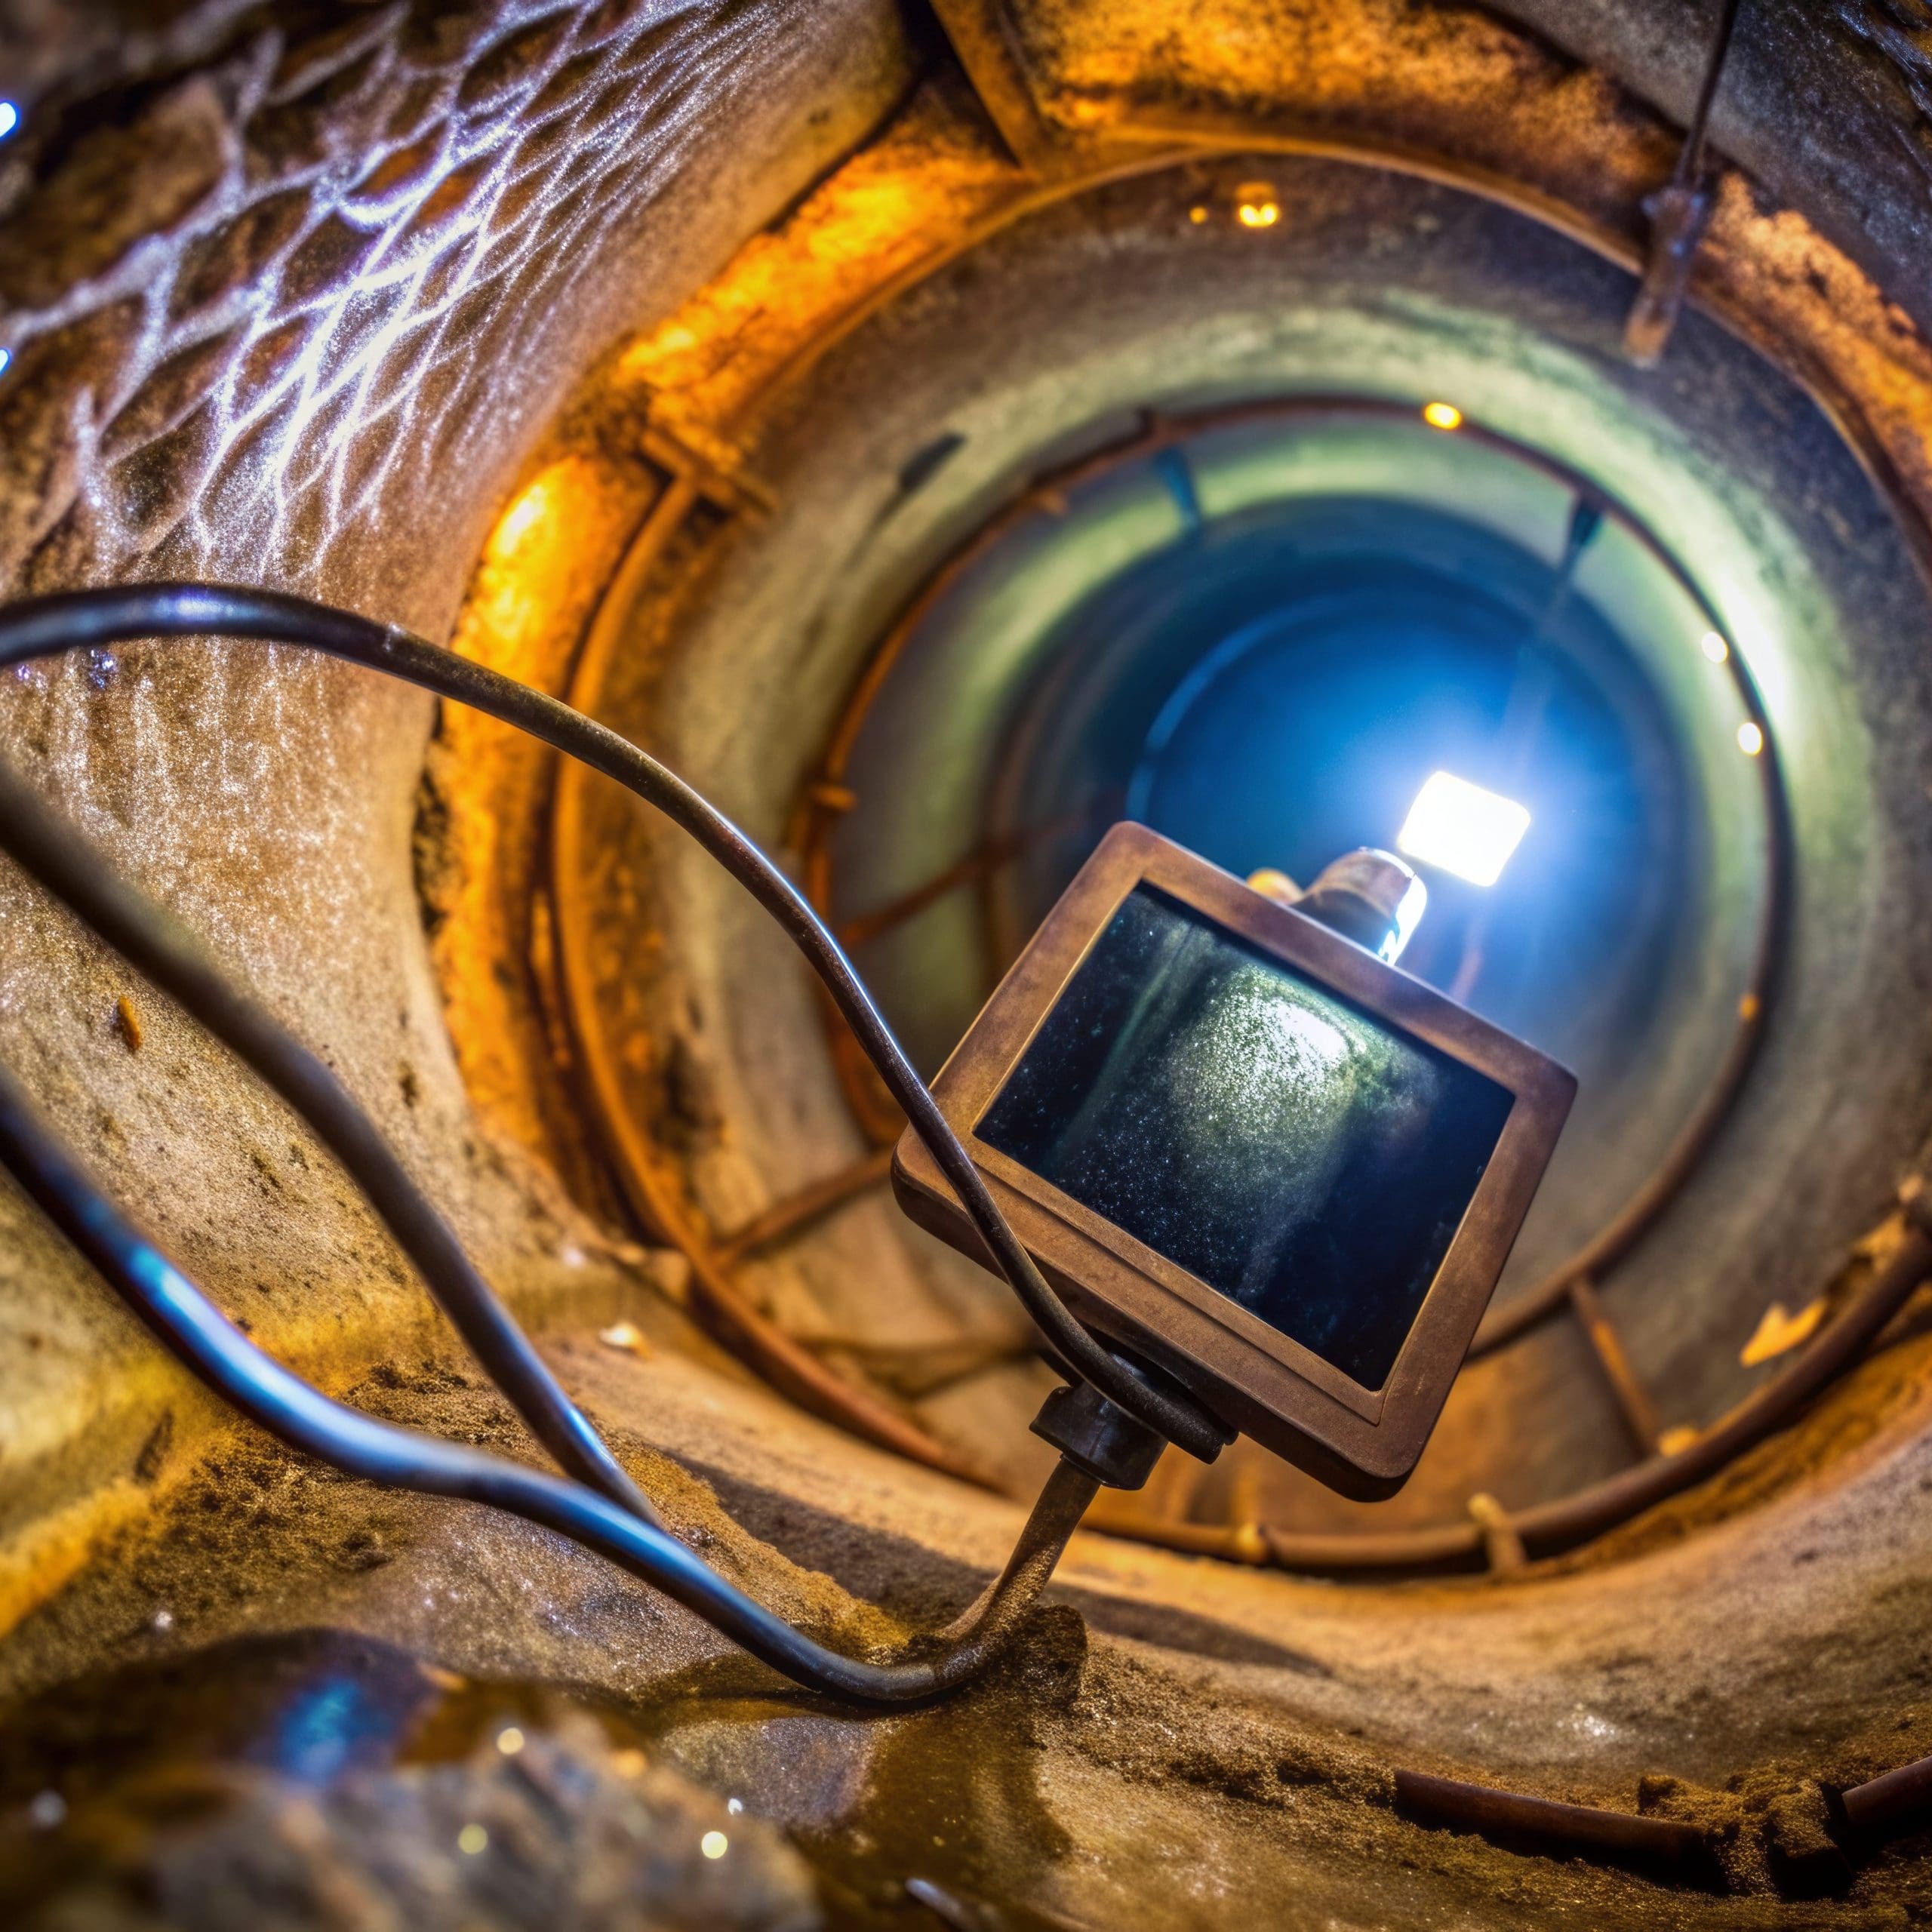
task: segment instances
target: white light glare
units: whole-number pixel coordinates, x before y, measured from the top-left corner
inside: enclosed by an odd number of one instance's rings
[[[1527,829],[1531,814],[1523,805],[1440,770],[1425,781],[1398,836],[1398,849],[1407,857],[1448,871],[1475,884],[1487,887],[1496,883]]]
[[[1378,949],[1378,956],[1392,964],[1399,961],[1426,907],[1429,898],[1426,885],[1420,876],[1412,876],[1398,903],[1389,931]]]
[[[20,123],[20,117],[19,109],[11,100],[0,99],[0,140],[4,140],[15,131]]]

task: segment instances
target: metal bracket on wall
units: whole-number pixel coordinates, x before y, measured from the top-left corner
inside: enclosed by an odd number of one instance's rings
[[[647,420],[638,438],[638,448],[646,459],[675,481],[687,481],[697,495],[724,515],[768,515],[777,506],[771,488],[750,472],[739,451],[718,438],[703,435],[691,427],[672,424],[654,415]]]
[[[1742,0],[1721,0],[1721,11],[1692,118],[1670,179],[1642,204],[1651,225],[1641,284],[1626,320],[1623,346],[1629,360],[1641,366],[1652,367],[1660,360],[1675,326],[1715,204],[1713,186],[1703,168],[1709,118],[1733,39]]]
[[[993,127],[1015,162],[1027,172],[1044,180],[1069,171],[1068,143],[1042,112],[1026,67],[1017,31],[1004,0],[932,0],[932,11]]]

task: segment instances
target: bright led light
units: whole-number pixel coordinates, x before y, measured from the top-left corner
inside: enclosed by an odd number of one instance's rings
[[[1463,414],[1456,406],[1446,401],[1435,401],[1425,405],[1421,412],[1424,420],[1431,426],[1442,431],[1454,431],[1461,426],[1464,420]]]
[[[20,125],[20,115],[17,106],[11,100],[0,100],[0,140],[3,140],[14,133]]]
[[[1280,220],[1281,208],[1272,183],[1265,180],[1254,180],[1241,183],[1235,190],[1236,217],[1241,225],[1254,229],[1274,226]]]
[[[1440,770],[1425,781],[1398,835],[1398,848],[1408,857],[1448,871],[1474,884],[1486,887],[1495,884],[1531,823],[1531,814],[1523,805]]]
[[[1737,734],[1737,741],[1740,749],[1747,755],[1757,756],[1762,752],[1764,743],[1763,731],[1755,722],[1748,721],[1739,726]]]
[[[724,1832],[713,1829],[703,1834],[700,1842],[700,1848],[703,1857],[708,1860],[715,1860],[725,1856],[729,1847],[729,1840]]]
[[[1721,664],[1726,661],[1729,654],[1728,647],[1724,638],[1715,630],[1708,630],[1701,636],[1700,648],[1703,655],[1713,664]]]

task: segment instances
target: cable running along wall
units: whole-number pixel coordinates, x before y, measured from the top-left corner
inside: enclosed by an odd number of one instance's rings
[[[897,1703],[938,1694],[965,1681],[996,1655],[1043,1586],[1099,1482],[1065,1461],[1050,1476],[1005,1571],[921,1659],[881,1664],[847,1658],[804,1637],[718,1577],[674,1538],[559,1385],[372,1126],[328,1070],[212,967],[165,915],[123,883],[13,774],[0,770],[0,848],[227,1044],[316,1129],[419,1267],[467,1342],[546,1446],[578,1481],[565,1481],[373,1420],[324,1396],[260,1350],[100,1193],[40,1121],[13,1077],[0,1072],[0,1157],[28,1193],[179,1358],[244,1414],[286,1442],[357,1475],[419,1491],[485,1502],[561,1532],[666,1591],[775,1668],[810,1686],[861,1700]],[[738,829],[655,761],[557,701],[398,631],[297,598],[192,585],[66,594],[0,611],[0,664],[146,637],[220,634],[302,645],[383,670],[519,725],[621,781],[685,825],[778,918],[819,971],[912,1118],[929,1124],[928,1140],[1020,1296],[1065,1361],[1146,1426],[1211,1458],[1226,1438],[1223,1427],[1182,1393],[1154,1387],[1080,1328],[1033,1266],[830,937],[776,868]]]

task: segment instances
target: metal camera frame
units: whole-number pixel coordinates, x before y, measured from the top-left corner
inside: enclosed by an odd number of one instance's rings
[[[1577,1090],[1574,1075],[1543,1055],[1307,916],[1256,894],[1238,879],[1138,823],[1118,823],[1108,832],[995,992],[934,1083],[934,1096],[1004,1212],[1051,1281],[1085,1320],[1171,1374],[1227,1422],[1346,1495],[1371,1500],[1394,1494],[1414,1469],[1444,1404],[1551,1156]],[[1097,940],[1128,894],[1151,885],[1377,1018],[1487,1076],[1515,1097],[1496,1147],[1383,1388],[1371,1391],[1222,1294],[978,1138],[976,1128]],[[910,1131],[898,1143],[892,1171],[896,1195],[911,1219],[983,1265],[989,1258],[929,1153]]]

